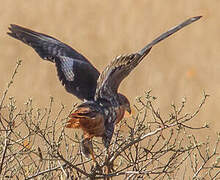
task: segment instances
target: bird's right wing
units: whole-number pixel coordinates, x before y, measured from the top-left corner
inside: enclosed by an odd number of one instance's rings
[[[50,36],[40,33],[31,30],[17,25],[12,24],[9,29],[8,35],[23,42],[24,43],[30,46],[38,53],[41,58],[48,60],[55,63],[57,68],[59,78],[62,83],[65,87],[68,92],[76,96],[80,99],[92,100],[94,97],[97,82],[98,76],[99,78],[99,73],[95,67],[82,55],[69,46],[54,38]]]

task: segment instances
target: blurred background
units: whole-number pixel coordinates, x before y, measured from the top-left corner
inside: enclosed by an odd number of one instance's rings
[[[157,36],[190,17],[202,15],[203,18],[172,36],[162,42],[152,49],[150,53],[120,86],[120,92],[125,93],[133,105],[135,101],[135,97],[144,95],[144,91],[152,89],[154,95],[158,97],[158,104],[162,113],[167,116],[170,111],[170,104],[173,102],[180,104],[183,97],[187,98],[187,108],[186,112],[191,112],[197,108],[202,99],[204,90],[211,96],[208,100],[206,105],[193,123],[195,127],[203,126],[206,122],[210,125],[210,129],[203,131],[202,137],[209,135],[213,137],[220,129],[219,111],[220,97],[220,82],[219,84],[220,66],[219,58],[220,56],[220,26],[219,17],[220,1],[216,0],[209,1],[199,0],[186,0],[182,1],[170,0],[113,0],[109,1],[91,0],[84,1],[66,0],[59,1],[49,0],[45,1],[27,0],[9,0],[1,2],[0,13],[0,20],[1,24],[0,29],[0,77],[0,94],[5,89],[18,59],[22,59],[22,65],[16,78],[15,82],[10,90],[9,94],[15,96],[18,104],[18,108],[22,108],[26,100],[31,96],[36,107],[44,107],[48,105],[50,96],[54,97],[57,104],[63,103],[70,109],[75,102],[80,101],[66,92],[58,79],[55,65],[47,61],[44,61],[29,47],[11,38],[6,34],[8,26],[12,23],[24,26],[34,30],[40,32],[50,35],[68,44],[88,58],[101,72],[109,62],[118,55],[135,52],[143,47]]]

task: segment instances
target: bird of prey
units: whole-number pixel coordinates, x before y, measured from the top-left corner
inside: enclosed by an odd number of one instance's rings
[[[177,26],[164,33],[136,53],[116,57],[104,70],[101,74],[98,71],[85,57],[69,46],[50,36],[40,33],[31,30],[17,25],[12,24],[9,28],[10,32],[8,32],[9,35],[19,40],[32,47],[38,53],[40,57],[55,63],[60,81],[61,81],[67,91],[82,100],[85,101],[77,107],[75,111],[71,114],[66,126],[69,128],[81,128],[84,134],[84,138],[81,144],[82,150],[86,156],[91,155],[94,161],[94,158],[93,150],[91,140],[94,137],[102,137],[103,143],[106,148],[109,147],[113,134],[115,126],[124,116],[125,111],[131,112],[129,100],[123,95],[118,92],[118,88],[122,80],[128,76],[131,71],[135,68],[150,51],[152,47],[158,43],[184,27],[196,21],[202,17],[200,16],[190,18]]]

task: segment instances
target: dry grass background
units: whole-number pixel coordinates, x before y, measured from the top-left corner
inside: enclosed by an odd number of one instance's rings
[[[171,102],[180,102],[182,97],[186,97],[189,104],[188,109],[191,111],[195,106],[199,104],[202,97],[202,91],[204,90],[211,95],[205,108],[194,123],[196,127],[208,122],[211,128],[198,135],[202,137],[209,135],[213,137],[220,128],[219,112],[220,96],[220,82],[219,78],[220,72],[220,38],[219,34],[220,30],[219,13],[220,1],[216,0],[209,1],[201,0],[186,0],[182,1],[170,0],[114,0],[110,1],[92,0],[83,1],[67,0],[58,1],[50,0],[45,1],[27,0],[9,0],[1,2],[0,13],[0,35],[1,39],[0,44],[0,92],[2,93],[14,68],[16,62],[18,58],[23,60],[23,64],[16,78],[16,81],[10,91],[10,95],[15,96],[20,106],[30,97],[32,97],[36,106],[44,107],[48,104],[50,95],[54,97],[57,104],[61,102],[69,107],[75,102],[80,102],[75,98],[66,92],[60,83],[56,75],[56,69],[50,62],[46,62],[40,59],[38,55],[30,48],[15,40],[6,35],[7,28],[11,22],[20,25],[51,35],[68,44],[86,56],[100,71],[117,55],[134,52],[142,47],[158,35],[164,32],[173,26],[192,16],[203,15],[202,19],[195,23],[156,46],[151,52],[121,85],[120,91],[127,95],[133,104],[135,97],[144,94],[144,90],[152,89],[154,95],[159,97],[160,106],[163,113],[169,108]]]

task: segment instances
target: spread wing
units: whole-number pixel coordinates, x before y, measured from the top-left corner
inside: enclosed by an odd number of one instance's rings
[[[99,78],[99,73],[95,67],[82,55],[69,46],[54,38],[50,36],[40,33],[31,30],[17,25],[12,24],[9,28],[10,32],[8,32],[8,35],[23,42],[24,43],[32,47],[39,55],[42,59],[48,60],[55,63],[60,81],[64,85],[66,90],[70,93],[76,96],[80,99],[92,100],[94,97],[98,76]]]
[[[100,76],[97,83],[97,87],[96,92],[95,99],[107,99],[112,98],[112,95],[116,94],[119,86],[122,80],[129,75],[129,74],[141,61],[150,51],[152,47],[161,41],[165,39],[174,33],[178,31],[184,27],[196,21],[201,18],[201,16],[197,16],[189,19],[178,25],[166,32],[161,35],[143,48],[143,49],[136,53],[128,55],[116,57],[105,69]]]

